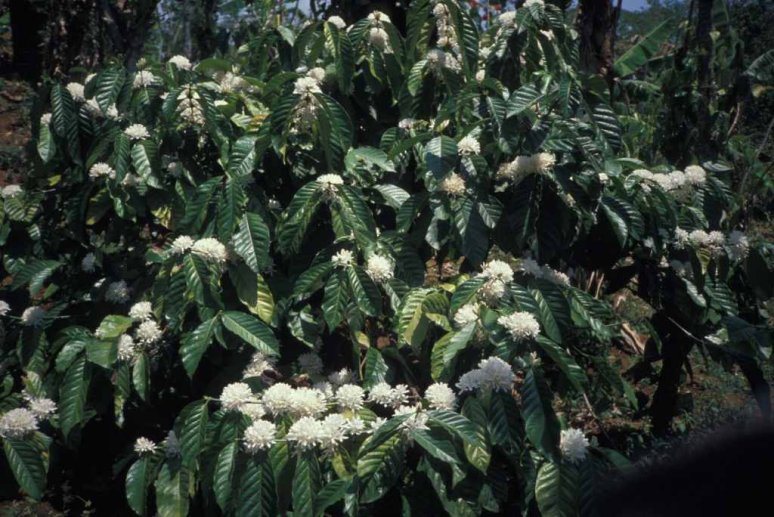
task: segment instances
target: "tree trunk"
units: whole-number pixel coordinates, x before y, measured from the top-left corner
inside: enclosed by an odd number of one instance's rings
[[[657,386],[650,409],[654,434],[658,436],[668,435],[671,430],[671,424],[677,408],[678,394],[682,371],[689,353],[692,347],[692,343],[688,341],[678,327],[662,314],[657,313],[653,320],[653,324],[662,340],[661,356],[662,360],[661,369]]]
[[[712,28],[712,18],[713,0],[698,0],[696,35],[696,48],[698,55],[698,62],[697,77],[699,88],[699,92],[702,97],[702,101],[699,106],[697,116],[699,143],[705,154],[711,151],[711,123],[710,108],[714,95],[713,79],[711,66],[714,52],[711,34]]]
[[[195,43],[195,50],[191,58],[199,60],[212,56],[216,48],[216,31],[215,23],[218,4],[217,0],[201,0],[195,3],[196,9],[192,30]]]
[[[15,0],[10,3],[10,22],[12,34],[13,61],[12,66],[14,71],[24,78],[33,81],[39,79],[42,71],[42,56],[43,34],[46,23],[46,14],[37,10],[32,0]]]
[[[615,31],[616,19],[615,10],[610,0],[580,0],[577,17],[577,28],[580,35],[580,53],[581,67],[587,72],[602,75],[611,88],[613,81],[613,66],[614,60],[613,45],[615,37]]]

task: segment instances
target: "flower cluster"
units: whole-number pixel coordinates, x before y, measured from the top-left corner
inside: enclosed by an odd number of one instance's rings
[[[469,135],[464,137],[457,142],[457,146],[458,154],[462,156],[467,156],[476,154],[480,154],[481,148],[479,141],[473,136]]]
[[[0,196],[4,199],[8,199],[13,198],[22,194],[24,190],[18,185],[12,184],[4,186],[0,191]]]
[[[428,387],[425,392],[425,398],[432,409],[440,409],[453,410],[456,405],[456,397],[452,389],[446,383],[435,383]]]
[[[391,280],[394,276],[394,263],[390,258],[380,255],[374,254],[368,258],[366,266],[366,272],[376,283],[383,283]]]
[[[505,328],[514,340],[519,341],[536,338],[539,334],[540,330],[540,326],[537,320],[530,312],[518,311],[507,315],[503,315],[499,317],[497,321],[501,326]]]
[[[188,124],[194,126],[203,126],[205,122],[204,110],[201,102],[201,98],[199,94],[192,85],[186,85],[177,96],[178,104],[176,110],[180,118]]]
[[[436,26],[438,38],[437,43],[439,47],[451,49],[458,52],[459,50],[459,41],[452,21],[451,14],[447,6],[441,2],[437,2],[434,7],[432,12],[436,20]]]
[[[462,176],[455,173],[451,173],[441,181],[440,188],[441,191],[451,196],[461,196],[465,194],[466,190],[466,183]]]
[[[190,249],[191,253],[202,257],[206,260],[221,265],[225,264],[228,258],[228,252],[225,246],[218,240],[210,237],[211,238],[203,238],[195,241]]]
[[[111,282],[108,286],[105,292],[105,300],[112,303],[119,304],[125,304],[129,299],[129,288],[125,280],[118,280],[120,281]]]
[[[397,408],[407,403],[408,399],[408,386],[401,384],[393,387],[384,382],[375,384],[369,391],[368,401],[389,408]]]
[[[546,174],[553,168],[556,162],[555,156],[550,153],[543,152],[527,156],[525,155],[518,156],[513,160],[502,165],[498,170],[497,175],[498,179],[502,179],[510,182],[515,185],[528,176],[534,174]]]
[[[479,306],[474,303],[468,303],[462,307],[455,313],[453,318],[455,325],[461,328],[477,321],[479,317]]]
[[[391,23],[390,17],[380,11],[373,11],[367,17],[370,27],[368,31],[368,41],[371,46],[387,54],[391,54],[393,52],[391,46],[389,35],[385,29],[385,24]]]
[[[158,85],[160,81],[152,72],[145,70],[139,70],[135,75],[133,81],[133,88],[137,89],[142,88],[146,88],[152,86]]]
[[[150,138],[150,134],[148,130],[144,125],[140,124],[132,124],[125,129],[124,132],[125,135],[132,140],[140,140]]]
[[[332,257],[331,261],[335,267],[344,268],[348,267],[352,264],[354,259],[352,251],[348,250],[340,250]]]
[[[560,441],[560,448],[563,458],[572,463],[578,463],[584,460],[587,454],[587,450],[589,443],[582,431],[574,429],[561,430]]]
[[[546,265],[541,266],[534,260],[530,258],[524,258],[519,265],[519,269],[525,273],[534,277],[547,280],[555,284],[559,285],[570,286],[570,280],[567,274],[556,270]]]
[[[180,55],[175,55],[168,60],[168,63],[176,67],[181,70],[185,70],[187,71],[192,69],[192,64],[188,58],[184,56]]]
[[[479,390],[484,391],[501,391],[510,392],[513,383],[515,379],[515,375],[509,365],[501,359],[496,357],[491,357],[480,361],[477,368],[462,375],[458,381],[457,388],[462,392]]]
[[[38,306],[30,306],[24,310],[21,316],[21,321],[23,325],[35,328],[39,328],[43,326],[47,314],[46,310]]]

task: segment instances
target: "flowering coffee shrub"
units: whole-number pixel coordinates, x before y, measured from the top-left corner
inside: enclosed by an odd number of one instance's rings
[[[772,340],[763,320],[774,285],[766,243],[750,242],[736,225],[727,165],[697,162],[681,170],[629,156],[624,127],[601,91],[577,72],[577,41],[557,8],[537,0],[502,16],[482,32],[455,0],[411,1],[405,36],[379,11],[349,26],[340,17],[291,29],[269,27],[231,60],[210,59],[196,64],[179,55],[164,63],[143,63],[135,73],[113,66],[50,88],[49,107],[34,129],[39,162],[24,183],[3,188],[0,239],[4,277],[0,306],[4,335],[0,430],[6,462],[24,493],[40,499],[56,470],[48,462],[87,449],[95,428],[111,435],[110,457],[131,509],[138,514],[185,515],[191,507],[237,515],[369,514],[384,501],[419,515],[539,512],[544,515],[590,514],[604,478],[627,461],[582,427],[584,416],[613,408],[623,415],[641,409],[632,387],[608,351],[623,342],[624,325],[650,335],[658,348],[666,337],[652,320],[628,318],[605,295],[634,284],[639,295],[718,359],[766,359]]]

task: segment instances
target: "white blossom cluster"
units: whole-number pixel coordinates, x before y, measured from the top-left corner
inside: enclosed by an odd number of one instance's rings
[[[120,281],[111,282],[108,286],[105,292],[105,300],[112,303],[119,304],[125,304],[129,299],[129,288],[125,280],[118,280]]]
[[[542,152],[528,156],[524,155],[518,156],[515,159],[500,166],[497,173],[497,178],[511,182],[515,185],[528,176],[532,174],[546,174],[553,169],[556,162],[556,158],[552,153]]]
[[[537,278],[545,279],[555,284],[559,285],[570,286],[570,281],[569,276],[546,265],[540,265],[534,260],[530,258],[524,258],[519,265],[519,269],[525,273]]]
[[[707,249],[712,256],[716,256],[720,254],[726,242],[725,236],[721,232],[717,231],[706,232],[702,230],[694,230],[690,232],[677,227],[675,231],[675,248],[682,249],[689,245],[694,247]]]
[[[203,126],[205,122],[204,111],[201,102],[200,94],[194,89],[193,85],[186,85],[177,96],[178,104],[176,110],[180,118],[189,125],[198,126]]]
[[[133,449],[135,453],[141,456],[146,455],[151,455],[155,453],[158,447],[156,443],[149,439],[145,437],[139,437],[135,442]]]
[[[444,68],[453,72],[458,72],[462,69],[459,61],[451,52],[447,52],[440,49],[431,49],[426,56],[426,61],[430,70],[436,73],[440,73]]]
[[[103,162],[97,162],[90,168],[89,172],[89,176],[94,179],[104,177],[112,179],[115,179],[116,173],[114,169],[108,164]]]
[[[135,73],[133,80],[133,88],[137,89],[141,88],[145,88],[157,85],[161,83],[160,79],[155,76],[152,72],[145,70],[141,70]]]
[[[196,240],[190,248],[191,253],[202,257],[206,260],[223,266],[228,259],[228,252],[225,246],[215,238],[209,237]]]
[[[140,124],[133,124],[124,129],[124,134],[132,140],[140,140],[150,138],[150,134],[148,130],[144,125]]]
[[[21,186],[15,184],[11,184],[5,186],[0,189],[0,196],[4,199],[8,199],[13,198],[22,194],[23,190]]]
[[[494,305],[506,294],[507,286],[514,278],[514,273],[511,267],[506,262],[499,260],[493,260],[484,265],[481,275],[486,280],[478,292],[480,298],[488,305]]]
[[[507,315],[501,315],[496,322],[506,329],[512,338],[517,341],[521,341],[536,338],[539,334],[540,330],[540,326],[537,320],[530,312],[518,311]]]
[[[253,353],[250,361],[243,372],[243,378],[258,377],[262,376],[266,371],[274,371],[275,364],[273,358],[264,354],[263,352],[257,351]]]
[[[185,70],[187,71],[192,69],[192,64],[190,60],[186,57],[181,55],[176,55],[168,59],[168,63],[172,65],[181,70]]]
[[[23,325],[35,328],[39,328],[43,326],[47,313],[45,309],[39,306],[30,306],[24,310],[20,318]]]
[[[339,186],[344,184],[344,179],[339,175],[330,173],[328,174],[324,174],[316,178],[315,180],[320,186],[324,199],[329,200],[336,199],[338,185]]]
[[[57,409],[56,403],[50,399],[43,397],[36,397],[25,394],[24,398],[28,408],[17,408],[9,410],[0,416],[0,437],[8,439],[23,439],[38,430],[38,423],[49,418],[56,413]]]
[[[214,78],[218,83],[221,93],[228,94],[241,92],[249,89],[250,87],[249,83],[242,77],[230,71],[223,73],[215,73]]]
[[[331,262],[333,263],[334,267],[343,268],[349,267],[353,264],[354,256],[352,251],[344,249],[342,249],[332,256]]]
[[[276,441],[276,426],[273,422],[258,419],[253,421],[250,426],[246,428],[243,437],[243,442],[245,450],[250,454],[254,454],[260,451],[270,449]]]
[[[690,194],[692,188],[699,187],[706,183],[707,173],[701,166],[696,165],[692,165],[685,168],[685,171],[676,170],[669,173],[654,173],[646,169],[638,169],[633,171],[630,175],[646,181],[642,186],[646,192],[650,192],[650,186],[646,183],[652,183],[657,185],[663,190],[674,194],[683,199]]]
[[[381,51],[387,54],[391,54],[393,51],[391,47],[390,39],[388,34],[384,27],[386,23],[391,23],[390,17],[380,11],[376,10],[369,14],[367,18],[369,23],[368,38],[369,44],[376,49]]]
[[[467,135],[461,139],[457,143],[457,148],[459,156],[467,156],[471,155],[480,154],[481,150],[480,144],[477,138],[471,135]]]
[[[583,461],[586,457],[589,444],[588,440],[582,431],[577,429],[571,429],[561,430],[560,441],[560,448],[563,458],[572,463],[578,463]]]
[[[441,181],[439,190],[451,196],[457,197],[466,194],[466,184],[463,177],[456,173],[451,173]]]
[[[348,27],[347,26],[346,22],[339,16],[333,15],[335,16],[330,16],[327,20],[327,22],[331,24],[340,30],[344,30]]]
[[[745,234],[738,230],[734,230],[729,235],[727,240],[728,252],[729,258],[733,261],[737,261],[742,260],[747,257],[750,247],[749,241]]]
[[[10,311],[11,309],[9,304],[4,300],[0,300],[0,317],[6,316]]]
[[[383,283],[391,280],[394,276],[394,264],[392,260],[385,256],[374,254],[368,258],[366,266],[366,272],[376,283]]]
[[[456,405],[456,396],[453,390],[445,383],[434,383],[427,388],[425,392],[425,397],[431,409],[440,409],[453,410]]]
[[[219,399],[224,410],[228,412],[233,411],[240,411],[250,405],[258,404],[258,399],[253,393],[249,385],[241,382],[237,382],[226,385],[220,394]]]
[[[515,375],[509,365],[501,359],[496,357],[491,357],[480,361],[477,368],[462,375],[458,381],[457,387],[461,392],[481,390],[482,391],[499,391],[510,392],[513,383],[515,379]]]
[[[438,38],[437,43],[440,48],[448,48],[459,53],[459,43],[450,12],[447,6],[441,2],[437,2],[433,8],[433,15],[435,16],[437,33]]]
[[[399,384],[393,387],[384,382],[380,382],[371,387],[368,394],[368,401],[388,408],[397,408],[407,403],[409,395],[407,386],[403,384]]]
[[[475,303],[468,303],[460,308],[454,315],[453,319],[456,326],[461,328],[477,321],[479,317],[479,306]]]
[[[68,91],[73,99],[73,100],[80,103],[85,101],[85,94],[84,92],[85,88],[83,84],[75,82],[71,82],[66,85],[67,92]]]

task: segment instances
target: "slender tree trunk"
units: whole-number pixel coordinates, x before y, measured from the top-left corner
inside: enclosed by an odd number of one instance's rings
[[[714,52],[713,43],[711,35],[712,27],[712,16],[713,0],[698,0],[696,35],[696,49],[698,53],[698,65],[697,76],[700,94],[702,98],[697,115],[697,121],[699,136],[699,144],[706,154],[711,151],[711,123],[710,106],[714,97],[714,86],[711,66]]]
[[[201,0],[193,3],[196,5],[196,12],[194,18],[195,22],[192,28],[193,36],[196,46],[194,54],[192,58],[199,60],[203,59],[212,55],[216,49],[216,21],[218,2],[217,0]]]
[[[13,61],[12,63],[13,71],[28,80],[36,80],[40,77],[42,69],[42,55],[43,35],[46,23],[46,13],[39,11],[32,0],[15,0],[10,2],[10,22],[12,34]]]
[[[615,35],[616,16],[611,0],[580,0],[577,17],[577,28],[580,35],[580,54],[581,66],[585,71],[601,75],[611,88],[613,81],[613,64],[614,60],[613,46]]]

